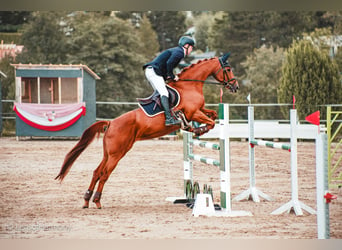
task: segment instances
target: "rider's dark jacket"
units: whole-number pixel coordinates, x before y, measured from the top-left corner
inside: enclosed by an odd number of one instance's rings
[[[181,46],[177,46],[179,47],[170,48],[164,51],[158,55],[155,59],[150,62],[143,65],[143,69],[144,69],[149,66],[152,66],[156,74],[163,77],[165,81],[166,80],[169,79],[173,79],[176,77],[173,73],[173,69],[178,65],[182,58],[184,58],[185,54],[184,55],[184,50]]]

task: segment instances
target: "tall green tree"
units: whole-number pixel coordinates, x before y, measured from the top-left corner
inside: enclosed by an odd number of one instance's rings
[[[232,57],[234,61],[235,69],[237,75],[243,75],[243,68],[240,64],[246,57],[250,53],[256,48],[260,46],[260,40],[262,36],[261,32],[264,28],[258,25],[260,17],[260,12],[252,12],[243,11],[239,12],[226,12],[222,18],[217,18],[213,27],[210,41],[211,47],[219,53],[224,53],[228,51],[232,52]]]
[[[80,63],[87,65],[101,77],[97,84],[96,91],[98,101],[134,101],[138,97],[146,96],[152,92],[144,80],[142,66],[147,60],[141,52],[141,45],[140,38],[137,34],[136,30],[129,21],[125,21],[119,18],[100,15],[97,13],[87,13],[78,15],[73,22],[73,31],[70,38],[70,44],[71,52],[68,56],[69,63],[79,64]],[[97,113],[99,117],[108,118],[112,118],[132,108],[125,106],[102,105],[98,106]]]
[[[217,18],[213,27],[210,41],[211,47],[219,52],[231,51],[234,56],[234,61],[236,64],[236,73],[241,76],[245,73],[241,63],[245,60],[247,56],[253,52],[254,48],[259,48],[263,45],[277,47],[288,48],[294,39],[301,39],[303,32],[308,32],[313,31],[315,27],[326,26],[332,25],[328,22],[322,23],[323,17],[318,15],[314,12],[280,11],[255,11],[253,12],[245,11],[239,12],[225,12],[222,18]]]
[[[302,40],[298,41],[294,41],[292,45],[288,50],[285,61],[282,68],[282,75],[280,85],[278,91],[278,101],[284,103],[292,103],[292,97],[294,94],[296,101],[296,106],[300,119],[304,119],[309,114],[319,109],[321,111],[322,117],[325,117],[325,108],[319,105],[322,105],[342,102],[342,88],[339,70],[337,64],[325,53],[319,50],[318,46],[314,46],[312,42],[308,40]],[[284,116],[287,111],[283,110]]]
[[[209,50],[212,48],[208,45],[210,44],[209,39],[209,38],[211,34],[211,30],[215,22],[215,17],[219,16],[221,14],[219,13],[211,13],[205,12],[200,15],[196,15],[193,20],[195,29],[196,29],[195,33],[196,45],[196,49],[199,50],[204,51]]]
[[[63,12],[37,12],[33,13],[27,24],[24,25],[22,30],[21,43],[24,47],[24,52],[18,55],[17,60],[23,63],[31,63],[54,64],[65,63],[67,48],[66,36],[61,25],[62,17],[65,13]]]
[[[140,38],[142,51],[141,49],[141,51],[148,60],[152,60],[156,55],[159,51],[159,46],[158,37],[151,24],[149,20],[146,16],[147,15],[143,15],[138,29],[138,34]]]
[[[281,75],[281,70],[285,55],[284,49],[280,48],[266,47],[265,45],[257,49],[255,49],[253,53],[246,57],[248,58],[241,64],[244,66],[246,73],[246,79],[248,79],[249,84],[246,84],[243,92],[247,95],[246,91],[251,94],[253,104],[254,103],[277,103],[277,90],[279,86],[279,82]],[[257,114],[259,119],[271,119],[272,117],[277,119],[281,119],[282,115],[278,116],[279,111],[278,107],[270,107],[263,109],[257,109],[261,111]]]
[[[308,32],[313,31],[316,26],[318,28],[319,18],[314,12],[292,11],[285,11],[275,12],[276,11],[269,13],[269,19],[265,19],[266,23],[267,30],[265,38],[267,43],[276,46],[287,48],[291,45],[293,39],[301,39],[304,32]]]
[[[160,47],[160,50],[164,50],[168,48],[173,47],[178,45],[178,41],[181,35],[183,35],[186,30],[186,26],[185,24],[186,18],[186,14],[181,11],[152,11],[147,13],[147,15],[151,23],[153,28],[158,35],[158,39]]]

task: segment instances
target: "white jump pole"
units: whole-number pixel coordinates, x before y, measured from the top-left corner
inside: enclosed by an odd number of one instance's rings
[[[328,169],[327,138],[327,134],[323,133],[317,134],[316,143],[316,184],[317,206],[317,227],[318,239],[329,239],[330,237],[329,209],[329,203],[327,203],[324,197],[328,191]]]
[[[215,212],[213,206],[211,212],[205,209],[206,212],[200,215],[225,217],[226,216],[230,217],[241,216],[253,216],[249,211],[233,211],[231,207],[231,194],[230,171],[230,148],[229,125],[229,105],[220,103],[219,108],[219,122],[220,130],[219,145],[214,143],[197,141],[192,139],[192,134],[188,132],[183,132],[183,156],[184,158],[183,162],[184,168],[184,196],[179,198],[175,197],[169,197],[165,199],[177,203],[183,203],[188,201],[186,194],[186,185],[189,181],[193,184],[193,169],[192,160],[220,167],[220,200],[221,210]],[[220,161],[194,154],[193,153],[193,145],[216,150],[219,150]],[[193,215],[199,216],[197,210]],[[194,210],[196,209],[196,201],[195,203]],[[196,200],[198,199],[198,194]]]
[[[231,204],[231,200],[230,165],[230,149],[229,126],[229,105],[220,103],[219,108],[219,114],[220,134],[219,138],[220,146],[220,196],[221,206],[225,209],[227,213],[232,213]]]
[[[252,199],[255,202],[260,202],[260,200],[259,196],[269,201],[273,199],[272,198],[256,188],[255,162],[255,155],[254,146],[250,145],[249,148],[249,172],[250,182],[249,180],[250,185],[249,189],[248,189],[244,191],[233,199],[233,201],[239,201],[247,199],[248,200]],[[253,141],[255,139],[254,136],[254,107],[252,106],[248,106],[248,120],[249,138],[249,142]]]
[[[183,157],[184,177],[184,199],[186,196],[186,184],[189,180],[193,185],[193,168],[192,163],[189,158],[189,155],[192,154],[192,144],[189,142],[193,139],[192,138],[191,134],[186,132],[187,133],[183,133]]]
[[[297,157],[297,134],[296,136],[297,128],[297,109],[290,109],[290,131],[291,139],[290,137],[291,151],[291,200],[287,203],[272,212],[271,214],[276,215],[281,214],[286,211],[289,213],[293,209],[296,215],[303,215],[302,209],[306,211],[311,214],[316,214],[316,211],[310,207],[299,201],[298,196],[298,180]]]
[[[220,134],[219,139],[220,145],[220,167],[220,198],[221,210],[215,212],[211,214],[206,214],[210,216],[227,217],[252,216],[252,213],[247,211],[242,211],[232,210],[231,197],[231,190],[230,161],[230,148],[229,125],[229,108],[228,104],[219,103],[219,118]]]

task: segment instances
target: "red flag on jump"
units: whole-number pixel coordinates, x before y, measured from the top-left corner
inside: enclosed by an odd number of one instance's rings
[[[319,127],[320,123],[320,111],[317,111],[309,115],[305,118],[305,120],[315,125],[318,125]]]
[[[293,109],[295,109],[295,104],[296,102],[295,95],[293,95]]]

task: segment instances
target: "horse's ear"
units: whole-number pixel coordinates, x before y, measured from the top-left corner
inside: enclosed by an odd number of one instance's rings
[[[232,52],[227,52],[229,53],[224,54],[221,58],[223,62],[226,62],[229,57],[231,53]]]

